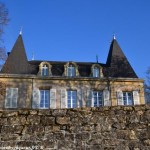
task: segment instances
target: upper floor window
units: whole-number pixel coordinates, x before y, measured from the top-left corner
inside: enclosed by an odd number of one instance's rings
[[[51,68],[52,67],[49,62],[41,62],[39,66],[39,70],[38,75],[43,76],[51,76],[52,75]]]
[[[67,100],[68,108],[76,108],[77,106],[77,92],[74,90],[68,90],[67,93]]]
[[[91,68],[91,71],[92,77],[99,78],[99,77],[103,77],[102,68],[99,64],[93,64]]]
[[[18,88],[6,88],[6,93],[5,106],[7,108],[17,108],[17,104],[18,94]]]
[[[95,66],[93,69],[93,77],[99,77],[100,76],[100,72],[99,68]]]
[[[76,76],[75,70],[76,72],[75,67],[75,66],[71,64],[71,65],[68,66],[67,71],[67,76],[72,77]]]
[[[93,91],[92,97],[93,101],[93,106],[96,107],[103,106],[103,92],[101,91]]]
[[[79,76],[78,65],[74,62],[69,62],[65,64],[64,67],[64,71],[63,75],[65,76],[72,77],[78,77]]]
[[[49,74],[49,69],[47,65],[45,63],[42,67],[42,76],[48,76]]]
[[[44,108],[42,109],[46,108],[49,108],[50,106],[50,91],[48,90],[40,90],[40,108]]]
[[[123,101],[124,105],[133,105],[133,96],[132,92],[123,92]]]

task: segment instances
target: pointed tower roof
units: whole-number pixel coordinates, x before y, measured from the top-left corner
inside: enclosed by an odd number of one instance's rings
[[[108,53],[107,63],[106,63],[109,68],[109,76],[112,77],[122,77],[133,78],[137,78],[137,76],[130,64],[123,52],[118,43],[116,39],[117,38],[113,38],[113,39],[110,46],[109,55]]]
[[[25,50],[23,41],[22,36],[20,33],[9,55],[1,71],[3,73],[18,74],[24,74],[28,73],[28,70],[29,66]]]

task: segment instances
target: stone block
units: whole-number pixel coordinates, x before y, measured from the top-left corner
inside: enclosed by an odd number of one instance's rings
[[[56,141],[52,140],[44,140],[43,139],[42,144],[43,149],[47,148],[50,149],[55,150],[54,147],[55,149]]]
[[[0,118],[0,125],[4,126],[8,124],[7,119],[8,118]]]
[[[40,116],[34,115],[28,115],[26,124],[32,124],[33,126],[33,124],[37,125],[40,124]]]
[[[56,123],[61,125],[70,124],[70,117],[56,117]]]
[[[18,111],[14,111],[8,110],[7,111],[5,110],[2,115],[2,117],[7,117],[14,116],[18,116]]]
[[[24,110],[20,110],[18,111],[19,115],[28,115],[29,114],[29,110],[28,110],[22,109]]]
[[[54,110],[39,110],[38,113],[38,115],[45,115],[43,116],[47,115],[46,116],[52,115],[52,111]]]
[[[150,139],[146,139],[148,140],[144,140],[144,144],[148,146],[150,146]]]
[[[55,109],[57,110],[53,110],[52,113],[53,116],[58,116],[56,117],[61,116],[66,116],[67,109]]]
[[[20,136],[17,134],[2,134],[1,137],[1,141],[16,141],[20,140]]]
[[[65,140],[65,132],[55,132],[54,136],[54,140]]]
[[[41,116],[41,124],[45,126],[52,125],[56,124],[55,123],[55,117],[47,116]]]
[[[8,117],[7,121],[8,119],[7,124],[10,125],[25,125],[26,123],[26,118],[23,114],[23,116],[21,115],[19,116],[14,116]]]
[[[39,112],[36,110],[30,110],[29,113],[31,115],[35,115]]]
[[[38,125],[27,125],[29,126],[25,126],[22,132],[22,134],[28,134],[39,133],[43,133],[44,131],[44,126]]]
[[[117,139],[121,139],[128,140],[129,139],[128,136],[128,130],[116,130],[116,133]]]
[[[24,127],[22,126],[14,125],[16,126],[2,126],[1,131],[2,134],[12,134],[17,133],[18,134],[22,133],[22,131]]]

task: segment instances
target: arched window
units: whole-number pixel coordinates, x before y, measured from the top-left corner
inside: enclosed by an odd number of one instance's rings
[[[94,68],[93,66],[93,77],[100,77],[100,69],[99,68],[95,66]]]
[[[103,77],[102,67],[98,64],[93,64],[91,67],[91,76],[95,78],[98,78]]]
[[[48,76],[49,74],[49,70],[48,65],[44,64],[42,67],[42,76]]]
[[[67,76],[72,77],[76,76],[76,73],[75,66],[71,64],[69,64],[67,70]]]
[[[42,77],[47,76],[51,76],[52,74],[51,69],[52,67],[50,63],[46,62],[41,62],[39,66],[39,70],[38,75],[40,76],[44,76]]]
[[[69,77],[78,77],[79,76],[78,65],[74,62],[69,62],[65,64],[64,67],[64,71],[63,75]]]

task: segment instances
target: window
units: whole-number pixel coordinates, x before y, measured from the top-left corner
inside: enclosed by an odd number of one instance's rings
[[[6,88],[6,94],[5,107],[8,108],[16,108],[17,106],[18,92],[18,88]]]
[[[45,63],[42,67],[42,76],[48,76],[49,74],[49,69],[47,65]]]
[[[98,67],[94,67],[93,70],[93,77],[99,77],[100,75],[99,68]]]
[[[76,108],[77,106],[77,92],[74,90],[68,90],[67,92],[67,96],[68,108]]]
[[[68,68],[67,74],[68,73],[67,75],[70,77],[72,77],[76,76],[75,69],[76,68],[72,65],[69,65]]]
[[[123,92],[123,101],[124,105],[133,105],[133,96],[132,92]]]
[[[96,107],[103,106],[103,92],[101,91],[93,91],[93,96],[92,94],[93,99],[92,97],[93,101],[93,106]]]
[[[40,108],[44,108],[42,109],[46,108],[49,108],[50,104],[50,91],[48,90],[40,90]]]

